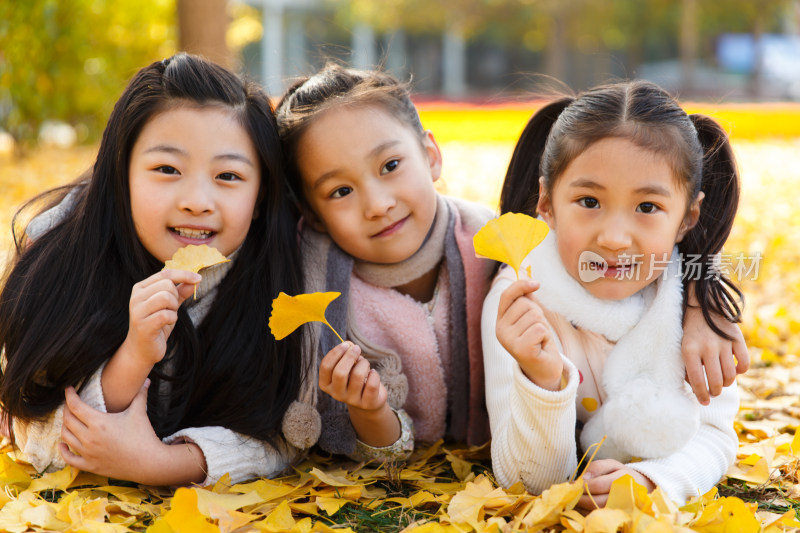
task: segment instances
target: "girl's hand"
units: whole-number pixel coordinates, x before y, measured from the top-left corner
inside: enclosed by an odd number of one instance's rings
[[[646,487],[649,493],[656,487],[646,476],[613,459],[604,459],[591,462],[585,470],[581,478],[585,481],[584,492],[578,503],[578,507],[589,510],[605,506],[607,501],[611,486],[614,481],[626,474],[631,475],[636,482]]]
[[[129,352],[141,363],[151,367],[163,359],[166,352],[167,340],[172,331],[177,320],[179,306],[194,292],[195,286],[202,279],[199,274],[186,271],[167,269],[159,272],[134,285],[129,304],[129,330],[123,345],[129,347]]]
[[[102,386],[108,413],[115,413],[127,409],[152,369],[166,354],[167,340],[172,331],[177,320],[179,306],[193,293],[195,286],[201,279],[201,275],[186,271],[167,269],[159,272],[134,285],[129,306],[129,329],[125,340],[107,364],[102,373]]]
[[[503,347],[515,358],[525,375],[535,384],[545,389],[555,391],[560,390],[563,371],[563,362],[551,338],[551,333],[540,306],[533,300],[532,293],[540,286],[534,280],[518,280],[503,291],[500,299],[496,329],[497,338]]]
[[[702,314],[701,308],[689,305],[684,316],[684,334],[682,342],[682,354],[688,381],[699,402],[704,405],[709,405],[710,396],[718,396],[724,388],[734,383],[736,375],[746,372],[749,367],[749,356],[743,336],[739,327],[720,316],[712,314],[714,323],[734,340],[728,340],[719,336],[710,328]]]
[[[373,411],[379,409],[386,404],[387,392],[380,380],[378,373],[370,367],[369,362],[362,356],[360,347],[347,341],[330,350],[322,360],[319,371],[319,384],[321,389],[337,400],[346,404],[351,408],[364,411]]]
[[[401,430],[399,420],[387,403],[387,392],[378,374],[361,354],[361,348],[347,341],[330,350],[322,360],[319,372],[319,387],[335,399],[348,405],[348,409],[351,421],[358,437],[364,443],[374,447],[383,447],[393,444],[400,436]]]
[[[67,463],[79,469],[110,477],[151,485],[169,485],[201,482],[205,477],[205,460],[201,450],[195,444],[168,445],[163,443],[155,433],[146,413],[148,380],[125,411],[111,414],[98,411],[83,402],[72,387],[65,390],[66,401],[62,429],[62,441],[59,445],[60,452]]]

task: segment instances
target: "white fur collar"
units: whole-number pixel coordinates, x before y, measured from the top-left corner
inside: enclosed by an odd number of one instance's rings
[[[547,238],[528,256],[523,264],[530,264],[534,278],[542,284],[535,296],[545,307],[562,315],[577,327],[599,333],[617,343],[609,354],[603,373],[603,382],[608,398],[583,428],[580,441],[584,449],[607,435],[607,439],[598,454],[598,458],[613,458],[625,463],[634,457],[645,458],[663,457],[674,452],[687,443],[699,427],[699,405],[684,382],[685,370],[680,352],[682,336],[682,298],[681,265],[676,246],[666,271],[660,278],[629,298],[618,301],[601,300],[591,295],[565,269],[557,252],[555,232],[550,232]]]
[[[566,317],[577,327],[598,333],[615,342],[637,324],[645,311],[646,299],[651,299],[655,289],[650,286],[626,299],[616,301],[600,299],[592,295],[566,271],[557,250],[555,232],[550,231],[542,243],[529,254],[523,262],[523,266],[531,265],[532,278],[540,282],[541,287],[536,293],[536,297],[545,307]]]

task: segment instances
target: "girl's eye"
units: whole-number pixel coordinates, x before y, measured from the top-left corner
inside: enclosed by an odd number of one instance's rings
[[[656,212],[658,208],[655,204],[648,202],[642,202],[637,208],[638,211],[643,213],[648,214]]]
[[[341,198],[348,195],[352,192],[352,188],[348,187],[341,187],[335,190],[334,190],[332,194],[331,193],[331,198]]]
[[[217,178],[223,181],[232,181],[241,180],[241,178],[237,175],[233,173],[229,172],[225,172],[218,175]]]
[[[399,164],[399,160],[395,159],[393,159],[389,161],[382,167],[381,171],[381,175],[383,175],[392,172],[398,168]]]
[[[585,197],[578,200],[578,204],[586,208],[593,209],[599,207],[599,202],[596,198],[590,197]]]
[[[161,173],[171,175],[179,174],[179,171],[173,167],[169,165],[163,165],[156,167],[154,170]]]

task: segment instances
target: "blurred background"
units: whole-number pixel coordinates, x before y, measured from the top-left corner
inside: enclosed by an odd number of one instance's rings
[[[38,140],[85,143],[96,140],[117,96],[133,73],[143,65],[182,50],[200,53],[262,82],[272,96],[278,97],[291,77],[312,72],[331,58],[359,67],[381,65],[403,79],[412,79],[417,98],[483,103],[535,97],[547,75],[575,90],[618,78],[646,77],[688,100],[737,101],[800,101],[800,0],[214,0],[3,0],[0,4],[0,128],[4,133],[0,151],[8,151],[13,139],[16,151]]]

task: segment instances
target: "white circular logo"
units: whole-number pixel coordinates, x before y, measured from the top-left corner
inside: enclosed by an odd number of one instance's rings
[[[579,257],[579,277],[582,282],[591,282],[603,277],[608,269],[608,265],[602,256],[592,251],[583,251]]]

